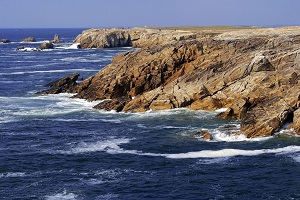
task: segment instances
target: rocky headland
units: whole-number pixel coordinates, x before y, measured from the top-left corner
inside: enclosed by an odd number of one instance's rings
[[[74,83],[68,83],[70,87],[64,87],[62,91],[75,92],[75,97],[86,99],[90,101],[104,100],[94,108],[130,112],[142,112],[150,109],[158,110],[184,107],[195,110],[215,110],[221,108],[228,108],[218,117],[238,119],[241,121],[240,133],[244,133],[249,138],[261,136],[269,136],[280,130],[283,125],[289,122],[296,133],[300,134],[300,31],[300,27],[284,27],[282,28],[247,28],[193,29],[153,29],[145,28],[123,29],[96,29],[86,30],[75,39],[73,43],[79,43],[82,48],[137,47],[137,50],[117,55],[110,64],[94,75],[77,84],[73,74],[68,80]],[[43,92],[51,94],[51,89]]]

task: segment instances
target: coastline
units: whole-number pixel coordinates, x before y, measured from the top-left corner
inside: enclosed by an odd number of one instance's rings
[[[110,64],[93,76],[86,79],[81,83],[73,86],[70,91],[78,93],[75,97],[86,99],[90,101],[107,99],[95,107],[99,109],[113,110],[129,112],[142,112],[150,109],[155,110],[160,110],[184,107],[195,110],[214,110],[225,107],[228,109],[218,117],[241,119],[241,132],[249,138],[274,135],[286,122],[292,123],[291,128],[300,133],[299,101],[300,87],[298,83],[300,71],[300,27],[261,28],[255,27],[239,27],[233,30],[229,27],[217,27],[213,30],[182,30],[178,28],[165,28],[101,29],[92,29],[86,30],[75,39],[73,43],[80,43],[83,48],[137,47],[137,51],[117,55]]]

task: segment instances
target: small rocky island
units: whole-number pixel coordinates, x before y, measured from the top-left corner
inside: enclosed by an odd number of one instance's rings
[[[288,123],[300,135],[300,27],[265,28],[241,27],[212,27],[210,28],[169,28],[163,29],[155,28],[111,29],[94,29],[86,30],[75,39],[73,43],[79,43],[82,48],[137,47],[138,50],[117,55],[110,64],[93,76],[86,79],[80,83],[76,83],[78,74],[63,78],[65,84],[53,84],[56,88],[41,92],[42,94],[64,92],[76,92],[75,97],[86,99],[90,101],[105,100],[94,108],[130,112],[143,112],[150,109],[158,110],[184,107],[195,110],[215,110],[221,108],[228,108],[218,117],[237,119],[241,121],[240,133],[244,133],[249,138],[261,136],[269,136],[280,130],[284,124]]]

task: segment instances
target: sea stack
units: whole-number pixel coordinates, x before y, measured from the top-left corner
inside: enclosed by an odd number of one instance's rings
[[[58,34],[55,34],[54,37],[54,39],[49,42],[52,43],[62,43],[63,41],[64,40],[60,40]]]

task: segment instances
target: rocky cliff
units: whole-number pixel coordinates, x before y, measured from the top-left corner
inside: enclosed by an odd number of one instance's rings
[[[291,122],[291,126],[300,135],[300,82],[300,27],[251,29],[228,31],[216,34],[198,31],[192,31],[137,29],[88,30],[79,35],[74,42],[79,42],[82,47],[97,47],[127,46],[142,47],[136,51],[124,53],[115,57],[110,65],[76,86],[77,97],[87,99],[91,101],[98,100],[106,100],[95,107],[99,109],[114,109],[118,111],[135,112],[145,111],[150,109],[154,110],[169,109],[183,107],[196,110],[200,109],[213,110],[220,108],[229,108],[225,112],[220,114],[219,117],[241,119],[241,132],[247,135],[247,137],[270,136],[280,129],[286,122]]]

